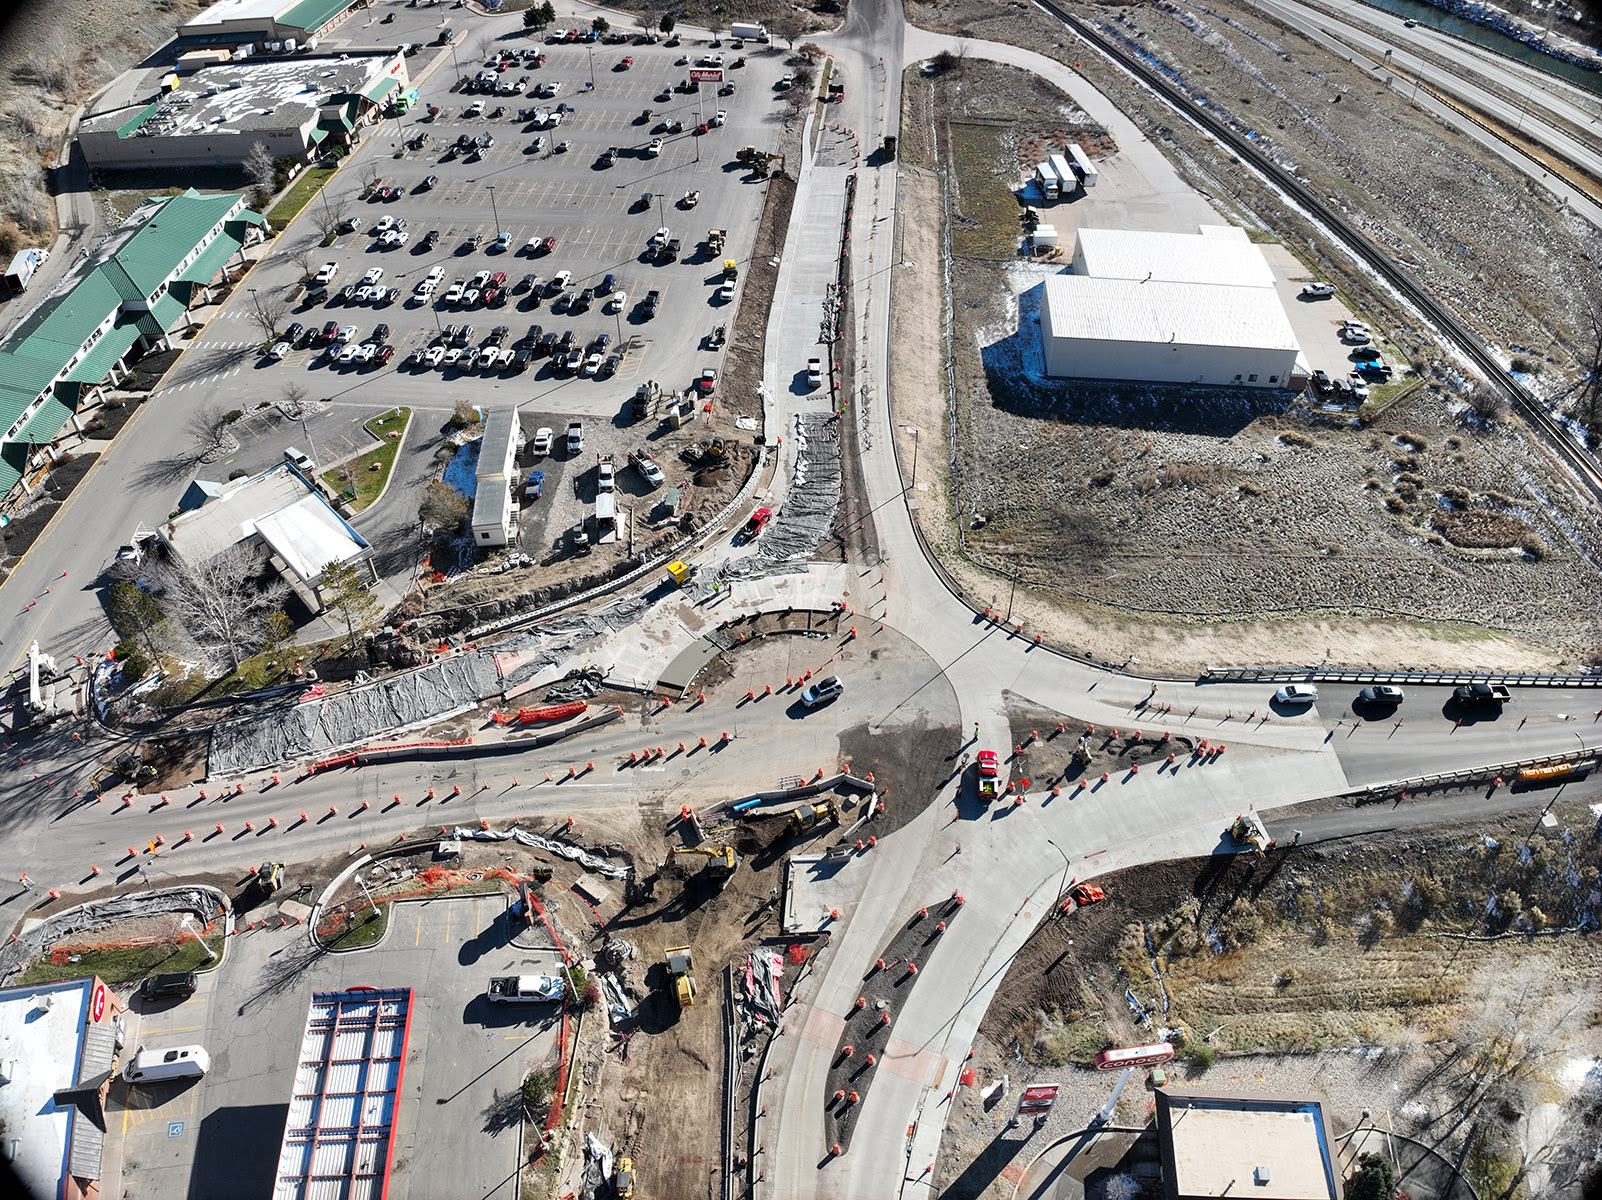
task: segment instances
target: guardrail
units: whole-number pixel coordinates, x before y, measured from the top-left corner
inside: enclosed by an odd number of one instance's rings
[[[1599,752],[1593,748],[1572,753],[1549,755],[1443,773],[1408,778],[1370,785],[1346,794],[1355,797],[1376,796],[1430,787],[1446,786],[1489,779],[1511,780],[1519,771],[1568,764],[1578,767],[1589,763],[1593,770],[1599,759]]]
[[[738,1090],[738,1014],[734,994],[733,963],[725,965],[723,976],[723,1020],[724,1064],[722,1118],[722,1171],[721,1192],[722,1200],[732,1200],[734,1189],[734,1171],[736,1124],[736,1105]]]
[[[1201,682],[1316,682],[1379,684],[1405,684],[1454,686],[1478,682],[1506,684],[1512,686],[1556,688],[1602,688],[1602,674],[1574,674],[1564,675],[1483,671],[1464,672],[1357,669],[1339,669],[1316,666],[1296,667],[1209,667],[1202,672]]]

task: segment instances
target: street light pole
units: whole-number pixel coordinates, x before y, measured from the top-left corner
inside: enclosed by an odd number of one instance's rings
[[[1012,576],[1006,615],[1003,621],[1010,620],[1011,614],[1016,587],[1018,580],[1018,571],[1015,569]]]
[[[1065,867],[1062,884],[1059,888],[1057,900],[1053,902],[1053,919],[1060,914],[1060,900],[1068,885],[1069,873],[1071,866],[1069,856],[1049,836],[1046,840],[1064,859]]]
[[[498,217],[498,212],[495,201],[495,185],[486,185],[486,189],[489,193],[492,206],[492,214],[495,220],[495,225],[498,237],[501,231],[501,227]]]
[[[914,439],[914,452],[912,458],[911,481],[911,488],[915,491],[916,483],[916,468],[917,464],[919,440],[919,432],[917,427],[913,427],[912,432]]]

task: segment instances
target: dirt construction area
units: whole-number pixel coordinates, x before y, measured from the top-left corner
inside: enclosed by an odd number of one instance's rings
[[[1181,1054],[1168,1068],[1169,1087],[1207,1092],[1312,1093],[1320,1097],[1337,1133],[1353,1127],[1368,1108],[1379,1125],[1420,1140],[1459,1165],[1482,1196],[1577,1196],[1602,1095],[1596,1071],[1595,944],[1600,853],[1589,807],[1554,806],[1555,825],[1543,827],[1529,811],[1486,822],[1274,851],[1262,860],[1243,855],[1153,865],[1098,878],[1107,899],[1042,925],[1016,958],[983,1023],[975,1057],[975,1087],[959,1089],[940,1170],[942,1181],[965,1180],[945,1195],[1012,1195],[1006,1161],[974,1167],[1005,1145],[1022,1167],[1056,1135],[1082,1127],[1109,1097],[1112,1079],[1087,1068],[1096,1051],[1170,1039]],[[1033,1134],[1005,1129],[1010,1106],[986,1106],[977,1089],[1006,1073],[1016,1087],[1038,1078],[1065,1082],[1057,1111]],[[1114,1125],[1143,1125],[1150,1114],[1150,1094],[1136,1085],[1124,1092]]]
[[[1023,44],[1073,64],[1135,119],[1204,198],[1261,242],[1282,238],[1312,278],[1334,279],[1349,310],[1372,323],[1398,371],[1364,406],[1330,413],[1309,396],[1257,396],[1138,385],[1082,385],[1040,379],[1035,317],[1044,270],[1017,257],[1021,205],[1013,194],[1044,146],[1067,136],[1109,147],[1069,98],[1026,72],[971,58],[936,78],[908,72],[902,124],[905,256],[917,263],[940,264],[939,217],[949,203],[955,410],[936,362],[943,286],[938,270],[908,270],[897,280],[897,329],[913,337],[924,322],[930,355],[897,364],[897,424],[911,418],[927,443],[954,429],[953,472],[921,471],[919,518],[946,566],[980,603],[1006,602],[1016,570],[1018,616],[1061,644],[1100,656],[1134,654],[1149,670],[1186,672],[1219,660],[1577,669],[1602,645],[1595,613],[1602,542],[1593,513],[1555,461],[1502,406],[1468,401],[1465,376],[1390,298],[1318,254],[1316,234],[1152,99],[1107,69],[1089,49],[1033,10],[911,6],[909,20],[971,36]],[[1207,79],[1207,95],[1243,98],[1243,124],[1271,116],[1283,152],[1472,322],[1561,407],[1572,384],[1590,232],[1469,145],[1377,85],[1343,77],[1350,64],[1298,41],[1293,54],[1229,6],[1209,12],[1095,9],[1103,24],[1138,25],[1157,56]]]

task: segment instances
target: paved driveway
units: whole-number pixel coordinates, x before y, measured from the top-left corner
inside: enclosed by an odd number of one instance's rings
[[[226,1198],[268,1194],[273,1180],[310,994],[362,985],[413,988],[409,1057],[398,1111],[390,1196],[421,1200],[444,1195],[515,1196],[518,1137],[516,1090],[525,1072],[554,1053],[561,1015],[556,1007],[501,1008],[482,999],[491,974],[551,971],[551,959],[510,946],[505,896],[487,895],[397,905],[386,940],[374,950],[334,955],[314,953],[301,926],[247,932],[236,937],[223,967],[187,1002],[144,1019],[139,1040],[154,1047],[199,1042],[210,1050],[213,1070],[201,1081],[159,1089],[114,1087],[110,1118],[113,1137],[121,1137],[127,1194]]]

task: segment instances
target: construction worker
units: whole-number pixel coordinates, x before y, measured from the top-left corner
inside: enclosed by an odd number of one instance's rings
[[[1293,845],[1299,844],[1302,838],[1302,831],[1298,830],[1293,830]]]

